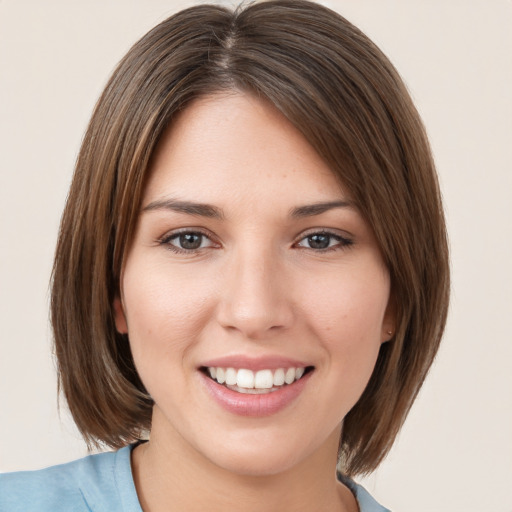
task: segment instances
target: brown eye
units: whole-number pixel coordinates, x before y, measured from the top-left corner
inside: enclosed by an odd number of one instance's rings
[[[352,240],[333,233],[323,231],[310,234],[301,239],[297,245],[300,247],[320,251],[325,251],[338,249],[342,249],[353,244]]]
[[[181,234],[176,238],[179,243],[181,249],[187,249],[191,250],[200,248],[202,243],[203,235],[195,233],[187,233]]]
[[[310,248],[317,249],[325,249],[329,247],[331,240],[331,236],[326,234],[316,234],[307,237],[308,242]]]
[[[190,231],[181,231],[183,232],[173,233],[165,237],[161,241],[161,243],[167,246],[171,250],[178,253],[191,253],[206,248],[212,247],[215,245],[208,236],[200,232]]]

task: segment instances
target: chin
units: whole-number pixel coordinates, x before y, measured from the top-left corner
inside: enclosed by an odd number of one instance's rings
[[[299,462],[294,457],[292,458],[288,455],[280,455],[273,452],[268,452],[265,450],[258,450],[258,454],[248,454],[226,450],[220,457],[218,453],[211,461],[219,467],[231,473],[242,476],[257,477],[273,476],[279,474],[284,473],[293,467]]]
[[[210,461],[218,467],[237,475],[260,477],[282,474],[301,464],[305,460],[310,458],[319,446],[308,446],[307,442],[301,443],[299,439],[290,432],[286,435],[282,433],[265,433],[260,431],[249,435],[243,435],[227,436],[216,443],[212,443],[202,452]]]

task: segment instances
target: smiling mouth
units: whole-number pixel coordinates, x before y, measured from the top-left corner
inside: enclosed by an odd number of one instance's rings
[[[248,394],[266,394],[274,392],[292,384],[314,370],[313,366],[295,367],[273,369],[264,369],[257,371],[242,368],[238,369],[233,368],[213,367],[202,367],[201,371],[206,375],[217,383],[233,391]]]

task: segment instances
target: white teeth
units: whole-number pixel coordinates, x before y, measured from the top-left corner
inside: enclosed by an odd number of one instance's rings
[[[281,369],[276,370],[274,374],[274,377],[273,382],[274,386],[281,386],[284,384],[285,380],[285,374],[284,369],[280,368]]]
[[[256,390],[275,391],[285,384],[289,385],[303,376],[305,372],[305,367],[300,367],[280,368],[275,370],[265,369],[254,372],[248,369],[240,369],[216,367],[208,367],[207,370],[211,378],[220,384],[224,384],[231,389],[244,393],[256,393]]]
[[[285,374],[285,383],[287,384],[291,384],[295,379],[295,368],[288,368]]]
[[[256,373],[254,383],[254,387],[258,389],[269,389],[273,387],[273,376],[271,370],[261,370]]]
[[[242,394],[267,394],[276,391],[280,388],[274,387],[270,389],[263,389],[247,388],[235,386],[226,386],[227,388]]]
[[[226,370],[225,377],[225,383],[228,385],[236,385],[237,383],[237,371],[233,368],[229,368]]]
[[[219,384],[223,384],[225,381],[225,370],[222,368],[216,368],[216,376],[215,378]]]
[[[249,370],[245,369],[240,369],[237,373],[236,384],[238,387],[245,388],[255,388],[255,376],[253,372]]]

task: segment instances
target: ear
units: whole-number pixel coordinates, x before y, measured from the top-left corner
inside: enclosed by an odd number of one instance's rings
[[[117,331],[121,334],[128,334],[128,328],[125,314],[121,300],[119,297],[116,297],[113,302],[114,314],[115,323]]]
[[[381,343],[389,342],[394,336],[396,332],[396,306],[393,297],[390,297],[388,303],[384,316],[381,331]]]

